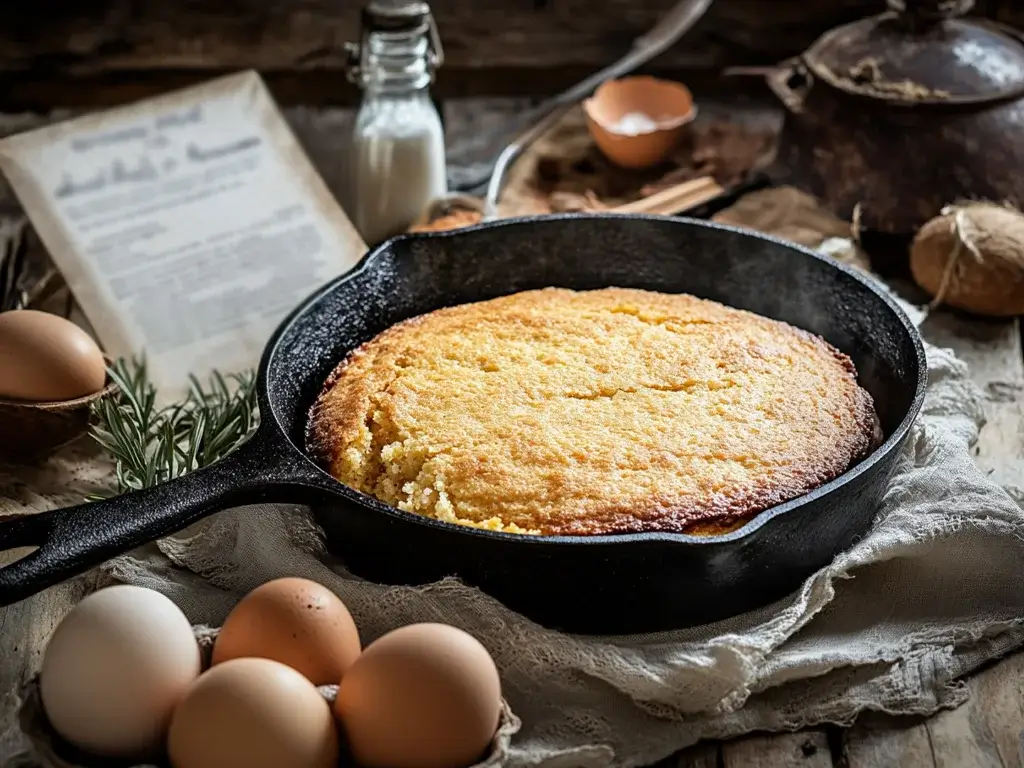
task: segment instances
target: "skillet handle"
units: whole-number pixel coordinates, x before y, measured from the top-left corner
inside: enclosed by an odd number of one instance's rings
[[[95,502],[19,517],[0,524],[0,552],[22,547],[39,547],[35,551],[0,569],[0,606],[10,605],[62,581],[81,574],[132,549],[178,531],[211,514],[234,507],[258,503],[306,503],[321,497],[331,482],[269,427],[261,429],[236,451],[215,464],[160,485]]]

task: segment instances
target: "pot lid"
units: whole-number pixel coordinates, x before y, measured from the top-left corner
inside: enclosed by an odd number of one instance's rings
[[[822,36],[804,55],[804,61],[815,77],[851,94],[905,104],[973,104],[1024,96],[1024,37],[1007,27],[993,23],[960,18],[974,5],[974,0],[888,0],[889,11],[835,29]]]

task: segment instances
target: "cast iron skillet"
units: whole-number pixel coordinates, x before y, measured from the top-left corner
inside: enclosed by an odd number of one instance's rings
[[[257,381],[261,428],[244,446],[217,464],[153,489],[0,524],[0,549],[35,545],[40,549],[0,570],[0,604],[10,604],[225,508],[264,502],[311,504],[329,547],[358,575],[377,582],[417,584],[456,574],[542,624],[579,633],[635,633],[694,625],[737,614],[785,596],[867,530],[922,401],[927,369],[918,332],[897,306],[858,274],[808,250],[743,231],[700,221],[614,215],[538,217],[486,224],[456,232],[399,237],[374,250],[356,268],[315,293],[285,321],[267,346]],[[402,319],[446,306],[547,286],[581,289],[620,286],[693,294],[779,319],[821,335],[853,358],[864,387],[872,394],[887,439],[882,447],[846,474],[809,494],[768,510],[730,535],[711,538],[655,533],[593,537],[526,537],[454,526],[398,511],[341,485],[318,468],[303,452],[307,411],[333,367],[353,348]]]

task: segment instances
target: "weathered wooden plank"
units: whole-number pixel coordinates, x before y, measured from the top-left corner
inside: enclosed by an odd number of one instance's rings
[[[159,0],[106,0],[85,4],[69,0],[52,0],[34,6],[35,13],[6,4],[0,13],[4,68],[27,70],[42,64],[77,76],[106,70],[197,69],[254,66],[270,70],[339,70],[345,62],[344,42],[358,39],[361,2],[334,2],[330,0],[206,0],[190,3],[188,13]],[[431,0],[451,67],[487,68],[522,67],[533,69],[579,64],[601,66],[612,56],[625,52],[636,37],[650,28],[673,6],[676,0],[604,0],[598,9],[588,0],[494,0],[485,4],[472,0]],[[755,48],[778,55],[794,44],[804,45],[829,26],[879,7],[874,0],[773,0],[771,14],[764,14],[761,0],[718,0],[689,43],[666,54],[666,62],[677,66],[706,61],[710,52],[722,49],[715,37],[732,44],[739,35],[753,41]],[[796,40],[777,34],[779,30],[795,30]],[[775,36],[756,37],[756,32],[771,29]]]
[[[1024,368],[1019,321],[991,321],[969,317],[949,311],[941,310],[931,314],[922,329],[923,336],[933,344],[954,349],[959,357],[967,363],[973,380],[985,394],[986,425],[981,432],[975,451],[977,464],[1001,484],[1024,488]]]
[[[986,718],[979,716],[976,706],[965,705],[955,710],[940,713],[925,725],[932,746],[935,768],[1002,768],[1004,764],[1001,760]]]
[[[821,729],[801,732],[750,737],[722,745],[722,768],[830,768],[833,764],[826,732]]]
[[[702,743],[685,750],[670,758],[659,763],[655,768],[721,768],[721,746],[716,743]]]
[[[969,681],[971,699],[957,710],[941,713],[926,723],[934,752],[936,768],[1021,768],[1024,764],[1024,666],[1024,654],[1017,654],[984,671]]]
[[[360,2],[328,0],[205,0],[189,3],[186,13],[178,5],[154,0],[102,0],[85,4],[73,0],[51,0],[34,4],[5,3],[0,12],[0,106],[25,105],[37,108],[118,103],[242,67],[261,69],[283,103],[350,104],[356,91],[343,80],[344,42],[357,39]],[[675,0],[604,0],[598,7],[586,0],[432,0],[448,57],[435,88],[440,95],[536,95],[556,91],[618,58],[674,4]],[[718,0],[688,37],[654,62],[657,71],[678,76],[718,69],[728,65],[767,63],[801,52],[824,30],[883,8],[882,0],[773,0],[767,14],[763,0]],[[985,0],[978,10],[1009,22],[1024,23],[1024,12],[1010,0]]]
[[[844,755],[848,768],[881,768],[890,766],[902,768],[934,768],[935,762],[927,729],[921,721],[895,720],[873,715],[866,715],[845,734]]]

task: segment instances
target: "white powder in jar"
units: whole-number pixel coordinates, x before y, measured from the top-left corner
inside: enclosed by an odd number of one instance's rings
[[[421,101],[401,100],[399,104],[378,103],[357,122],[353,138],[353,187],[350,193],[353,223],[365,241],[372,245],[403,232],[415,221],[431,201],[447,193],[445,150],[443,132],[439,117],[429,98]]]

